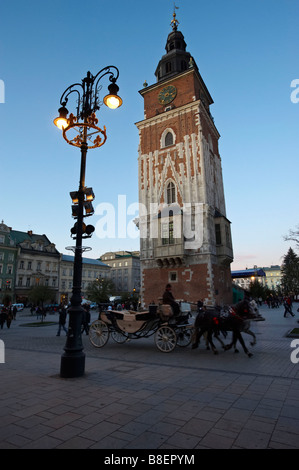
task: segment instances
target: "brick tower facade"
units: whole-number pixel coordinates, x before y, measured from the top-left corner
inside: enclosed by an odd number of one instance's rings
[[[172,23],[172,30],[167,39],[166,53],[160,61],[155,73],[157,80],[153,85],[144,84],[144,88],[139,92],[144,100],[144,120],[136,123],[139,133],[139,146],[138,167],[140,212],[139,216],[141,275],[141,294],[143,307],[161,297],[167,283],[172,283],[174,297],[192,302],[203,299],[207,305],[232,303],[232,287],[230,265],[233,259],[230,224],[226,214],[221,163],[218,147],[219,134],[210,113],[210,107],[213,101],[194,60],[186,50],[186,45],[183,34],[178,29],[178,22],[174,12]]]

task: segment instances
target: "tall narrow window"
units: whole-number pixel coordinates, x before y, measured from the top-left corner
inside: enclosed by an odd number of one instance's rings
[[[175,202],[176,202],[175,186],[173,182],[170,182],[167,186],[167,204],[171,204]]]
[[[173,221],[168,221],[170,222],[164,222],[161,227],[162,243],[162,245],[167,245],[174,244],[174,238],[173,225]]]
[[[219,224],[215,224],[215,231],[216,241],[216,245],[220,245],[222,244],[221,235],[221,225]]]
[[[173,145],[173,136],[171,132],[168,132],[165,137],[165,146],[169,146]]]

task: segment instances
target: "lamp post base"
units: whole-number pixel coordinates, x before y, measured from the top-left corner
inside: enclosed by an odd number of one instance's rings
[[[83,376],[85,368],[85,353],[83,352],[83,348],[81,332],[82,320],[84,311],[80,303],[81,297],[79,294],[79,303],[74,296],[71,301],[74,304],[68,309],[69,321],[66,345],[65,344],[64,351],[61,357],[61,363],[60,376],[63,378],[74,378]]]
[[[85,354],[82,352],[75,354],[66,352],[61,356],[60,375],[63,378],[75,378],[82,377],[85,373]]]

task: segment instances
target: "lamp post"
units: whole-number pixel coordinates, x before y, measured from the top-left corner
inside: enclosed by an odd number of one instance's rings
[[[111,83],[108,87],[108,93],[103,100],[104,104],[113,110],[122,105],[122,100],[117,94],[119,89],[116,83],[119,75],[118,69],[114,66],[109,66],[101,69],[94,77],[89,71],[81,83],[76,83],[68,87],[63,93],[60,100],[59,116],[54,120],[54,124],[62,130],[63,137],[67,143],[81,149],[81,161],[79,187],[78,191],[70,193],[73,202],[72,215],[77,220],[71,231],[71,236],[76,242],[76,246],[72,248],[74,252],[73,288],[72,290],[71,305],[68,310],[69,316],[69,324],[66,344],[61,359],[60,376],[66,378],[80,377],[85,373],[85,356],[82,343],[81,328],[83,309],[81,305],[82,263],[82,253],[89,248],[81,246],[83,239],[90,238],[94,230],[93,226],[84,224],[84,218],[92,215],[94,211],[91,202],[95,198],[92,189],[85,186],[86,161],[87,150],[100,147],[107,141],[106,128],[101,129],[98,125],[98,120],[95,114],[102,104],[99,100],[98,94],[102,88],[100,84],[101,79],[107,75]],[[66,107],[69,95],[76,92],[77,98],[76,115],[70,114]],[[69,135],[74,132],[74,136]]]

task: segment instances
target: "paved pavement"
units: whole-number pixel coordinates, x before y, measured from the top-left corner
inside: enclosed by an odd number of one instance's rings
[[[154,337],[117,344],[111,338],[104,348],[96,349],[90,344],[87,336],[83,336],[86,356],[86,373],[84,377],[73,379],[62,379],[59,375],[61,355],[65,344],[65,336],[56,337],[57,325],[36,328],[21,325],[35,320],[25,310],[9,328],[0,329],[0,338],[5,343],[5,363],[0,365],[0,449],[111,449],[115,450],[148,449],[173,452],[201,449],[299,449],[299,365],[295,349],[291,347],[292,338],[285,337],[288,331],[297,326],[298,312],[295,317],[283,318],[283,309],[269,309],[263,306],[260,311],[267,321],[251,323],[257,337],[257,345],[250,348],[254,355],[250,359],[241,351],[237,354],[219,349],[219,355],[214,355],[201,344],[198,350],[177,347],[172,353],[162,353],[155,347]],[[46,319],[57,321],[56,314]],[[251,337],[244,335],[248,346]],[[295,361],[291,361],[291,352]]]

